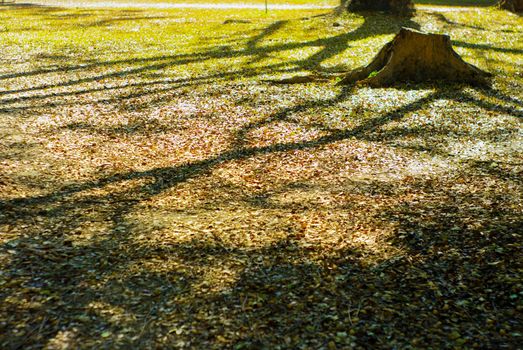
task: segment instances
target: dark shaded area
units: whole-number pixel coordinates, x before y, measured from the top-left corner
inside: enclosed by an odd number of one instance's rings
[[[412,0],[349,0],[348,3],[347,9],[352,12],[371,11],[382,11],[390,13],[397,15],[406,16],[411,16],[414,11],[414,5]]]
[[[492,6],[496,4],[497,0],[414,0],[415,4],[425,5],[446,6],[464,6],[485,7]]]
[[[517,13],[523,13],[523,1],[521,0],[500,0],[498,4],[500,8]]]
[[[487,44],[473,44],[461,41],[453,40],[453,44],[459,47],[463,47],[468,48],[483,50],[490,50],[498,52],[508,53],[519,54],[523,54],[523,50],[518,49],[506,48],[495,47],[491,45]]]
[[[224,246],[219,240],[197,241],[162,248],[135,243],[133,225],[124,218],[142,201],[192,178],[203,176],[215,166],[232,160],[245,159],[268,153],[315,148],[349,138],[386,140],[390,132],[394,139],[402,134],[380,130],[383,126],[436,100],[453,96],[474,103],[473,97],[454,91],[436,92],[387,114],[375,117],[352,129],[331,131],[329,135],[311,141],[278,144],[255,148],[240,146],[209,159],[177,167],[117,174],[92,182],[75,184],[41,197],[23,198],[1,202],[0,222],[27,226],[27,236],[7,243],[0,249],[11,258],[3,271],[14,278],[24,277],[24,286],[13,285],[2,290],[4,313],[24,315],[24,309],[14,309],[6,301],[12,288],[28,288],[28,297],[40,298],[42,288],[54,296],[34,310],[34,324],[26,325],[39,335],[41,343],[57,334],[60,327],[74,328],[78,339],[96,338],[104,330],[103,323],[110,327],[110,321],[99,314],[86,312],[91,302],[102,302],[125,308],[125,313],[141,315],[127,322],[120,322],[122,329],[142,329],[139,339],[113,340],[112,346],[151,346],[184,340],[187,346],[219,347],[216,338],[224,327],[239,332],[231,344],[261,348],[284,344],[284,348],[293,348],[299,344],[315,347],[334,341],[339,345],[383,348],[415,342],[421,346],[435,345],[441,348],[452,348],[458,338],[466,344],[475,341],[490,347],[511,347],[517,339],[506,334],[520,325],[512,297],[517,291],[517,279],[502,271],[510,269],[522,228],[520,213],[512,211],[509,198],[499,197],[488,206],[478,206],[477,194],[449,191],[447,184],[421,179],[396,185],[414,189],[429,196],[422,202],[405,202],[402,206],[375,213],[377,220],[398,227],[393,243],[405,251],[404,255],[371,267],[363,265],[364,251],[335,250],[320,262],[302,262],[315,247],[302,247],[292,228],[287,239],[273,246],[254,251]],[[244,272],[233,286],[217,294],[203,294],[192,287],[203,281],[197,271],[231,259],[245,265]],[[134,278],[123,280],[110,277],[122,269],[158,256],[181,259],[194,267],[195,274],[178,273],[174,270],[159,274],[144,270]],[[94,213],[113,222],[113,230],[84,246],[72,246],[67,237],[95,218]],[[482,173],[523,187],[521,175],[479,163],[471,163],[463,173],[461,182]],[[343,101],[351,91],[345,89],[335,99],[287,108],[261,122],[239,131],[238,136],[250,129],[285,119],[291,113],[322,105],[327,106]],[[102,196],[77,196],[82,192],[131,179],[144,179],[147,183],[128,191]],[[9,329],[2,329],[13,348],[25,346],[28,338],[18,336]],[[94,273],[101,274],[106,282],[97,288],[83,285],[84,277]],[[159,323],[167,311],[173,320],[171,327],[186,327],[184,332],[173,334]],[[368,195],[392,191],[378,182],[358,191]],[[270,197],[246,199],[246,203],[271,208]],[[494,234],[496,247],[503,246],[503,251],[489,251]],[[408,256],[424,257],[413,264]],[[458,332],[459,337],[448,338],[447,332]],[[35,217],[46,224],[45,228],[34,222]],[[470,218],[475,218],[473,230],[469,224]],[[128,304],[129,298],[135,298],[136,304]],[[470,294],[479,299],[471,303]],[[427,327],[441,332],[426,332]],[[412,324],[413,314],[419,322]],[[372,333],[366,327],[373,323]],[[199,319],[198,312],[207,315]]]
[[[16,1],[6,1],[1,3],[0,4],[0,10],[24,10],[28,9],[32,10],[36,14],[43,14],[47,12],[50,12],[62,10],[63,8],[55,6],[51,6],[32,3],[16,3]]]
[[[437,12],[430,12],[430,15],[436,19],[438,21],[444,23],[447,27],[451,28],[455,27],[464,28],[475,30],[489,30],[489,29],[482,27],[460,23],[451,20],[446,17],[443,13]]]
[[[114,24],[118,24],[120,22],[125,22],[129,21],[134,22],[138,22],[144,20],[150,20],[165,19],[169,17],[165,16],[151,16],[144,15],[140,16],[129,16],[115,17],[96,21],[86,24],[85,27],[109,26],[110,26]],[[83,14],[84,17],[87,14]]]

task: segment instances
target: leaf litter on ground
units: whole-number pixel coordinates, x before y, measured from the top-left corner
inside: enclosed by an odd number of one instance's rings
[[[0,10],[2,58],[0,95],[3,123],[0,127],[0,348],[137,348],[330,349],[343,348],[516,348],[521,341],[521,253],[523,173],[523,103],[521,18],[493,9],[438,13],[419,11],[409,23],[382,15],[334,15],[324,11],[271,11],[267,16],[252,10],[204,10],[74,9],[21,6]],[[266,84],[265,79],[314,72],[342,71],[366,62],[403,24],[451,34],[456,50],[467,60],[497,74],[492,90],[438,84],[406,85],[386,89],[342,88],[329,81],[283,87]]]

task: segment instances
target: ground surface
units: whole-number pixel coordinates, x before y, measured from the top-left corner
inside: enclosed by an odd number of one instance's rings
[[[260,8],[264,9],[266,4],[269,9],[328,8],[336,7],[340,5],[340,1],[336,0],[231,0],[186,0],[182,1],[172,0],[142,0],[136,1],[122,0],[27,0],[27,1],[5,0],[5,3],[12,3],[51,6],[92,8],[119,8],[123,7],[134,8],[191,8],[189,7],[198,8]],[[436,9],[440,7],[446,8],[449,7],[456,11],[459,7],[482,6],[494,6],[497,0],[418,0],[414,2],[418,8],[427,8]]]
[[[382,15],[334,15],[326,11],[302,11],[208,10],[74,9],[17,5],[0,7],[0,234],[0,349],[154,348],[239,349],[434,348],[516,348],[521,342],[522,281],[521,236],[523,229],[523,19],[516,15],[488,8],[441,12],[421,11],[413,19],[403,21]],[[389,89],[342,88],[332,82],[277,87],[262,80],[310,73],[343,71],[366,63],[404,25],[425,30],[450,33],[456,50],[469,62],[496,74],[492,90],[439,84],[397,86]]]

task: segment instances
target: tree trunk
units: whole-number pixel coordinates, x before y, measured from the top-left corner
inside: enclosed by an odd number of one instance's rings
[[[523,12],[523,0],[500,0],[499,3],[500,8],[508,10],[512,12]]]
[[[403,27],[393,40],[384,46],[369,65],[349,72],[339,84],[349,84],[358,82],[375,87],[388,86],[394,83],[409,81],[420,82],[436,80],[442,80],[468,83],[474,85],[488,85],[491,74],[463,61],[459,55],[452,48],[449,35],[430,34]]]
[[[414,8],[412,0],[351,0],[348,6],[348,10],[353,12],[362,11],[384,11],[392,13],[398,15],[408,15],[412,13]]]

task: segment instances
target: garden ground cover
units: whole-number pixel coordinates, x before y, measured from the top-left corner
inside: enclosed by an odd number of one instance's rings
[[[521,341],[521,234],[523,230],[523,20],[519,16],[487,7],[455,12],[420,11],[410,21],[379,15],[334,14],[328,11],[183,10],[87,9],[19,5],[0,7],[0,266],[0,347],[9,349],[130,348],[334,349],[339,348],[516,348]],[[466,60],[495,74],[492,89],[440,84],[402,84],[392,88],[340,87],[331,82],[280,86],[265,82],[299,74],[341,72],[365,64],[402,26],[450,34],[455,48]]]
[[[143,7],[166,6],[180,4],[203,4],[220,6],[221,5],[264,5],[266,0],[142,0],[138,1],[124,0],[83,0],[79,1],[75,0],[29,0],[22,3],[27,4],[31,4],[49,6],[76,7],[93,7],[97,6],[104,7],[119,7],[127,5],[129,7]],[[496,0],[417,0],[413,1],[416,6],[445,7],[488,6],[492,6],[496,4]],[[269,7],[276,5],[288,5],[292,6],[301,5],[328,7],[335,7],[340,5],[340,1],[334,0],[268,0],[267,3]],[[6,4],[12,1],[6,0]],[[16,0],[11,2],[16,4]]]

